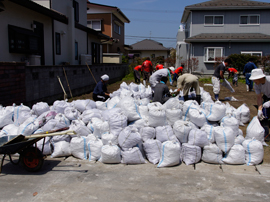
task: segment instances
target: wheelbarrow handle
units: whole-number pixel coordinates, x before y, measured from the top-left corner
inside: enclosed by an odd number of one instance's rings
[[[25,135],[24,139],[37,138],[47,137],[51,136],[64,135],[75,135],[76,133],[75,131],[71,130],[67,131],[57,132],[52,133],[46,132],[48,133],[42,133],[26,136]]]

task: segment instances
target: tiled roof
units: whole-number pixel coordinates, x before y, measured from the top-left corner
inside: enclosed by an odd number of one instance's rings
[[[230,41],[235,42],[247,42],[245,41],[252,42],[260,42],[258,41],[265,42],[270,42],[270,35],[268,35],[257,33],[219,33],[215,34],[211,33],[203,33],[186,39],[185,42],[228,42]]]
[[[186,6],[184,12],[182,16],[181,22],[184,23],[185,23],[189,15],[190,11],[199,10],[241,10],[246,9],[244,10],[261,9],[269,9],[270,11],[270,3],[261,2],[259,1],[239,0],[213,0],[204,2],[196,4],[195,4],[188,6]]]
[[[149,39],[145,39],[141,41],[131,45],[134,51],[135,50],[166,50],[166,51],[170,50],[170,49],[163,46],[163,44],[153,40]]]

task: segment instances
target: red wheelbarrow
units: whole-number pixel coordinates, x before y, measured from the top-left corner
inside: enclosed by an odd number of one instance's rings
[[[45,132],[27,136],[21,135],[16,136],[12,139],[8,141],[6,141],[5,137],[0,138],[0,150],[0,154],[3,154],[0,167],[0,173],[1,173],[4,160],[6,156],[7,155],[8,155],[12,164],[17,165],[21,163],[24,168],[28,171],[34,172],[40,170],[46,157],[46,156],[43,155],[43,150],[45,142],[45,137],[51,136],[64,135],[72,135],[76,134],[75,131],[69,130],[68,129],[70,128],[63,128],[58,130],[50,131]],[[40,139],[44,138],[43,142],[42,151],[41,151],[37,148],[36,144]],[[15,162],[12,159],[11,155],[18,153],[19,153],[19,161]],[[2,141],[3,144],[1,144]]]

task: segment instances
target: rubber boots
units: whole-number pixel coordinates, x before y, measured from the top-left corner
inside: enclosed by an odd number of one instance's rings
[[[184,101],[190,100],[189,99],[187,94],[185,97],[184,95]]]
[[[196,100],[199,105],[201,104],[201,95],[196,95]]]
[[[246,87],[247,91],[249,91],[249,87],[246,83]]]

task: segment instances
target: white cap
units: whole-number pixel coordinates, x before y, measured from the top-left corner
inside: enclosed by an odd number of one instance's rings
[[[251,73],[251,75],[249,79],[251,80],[255,80],[260,79],[264,77],[265,77],[265,75],[262,70],[263,69],[253,69]]]
[[[107,74],[103,74],[105,75],[101,76],[101,79],[104,81],[108,81],[109,80],[109,76]]]
[[[171,67],[168,68],[172,71],[176,70],[175,69],[175,68],[171,66]]]

